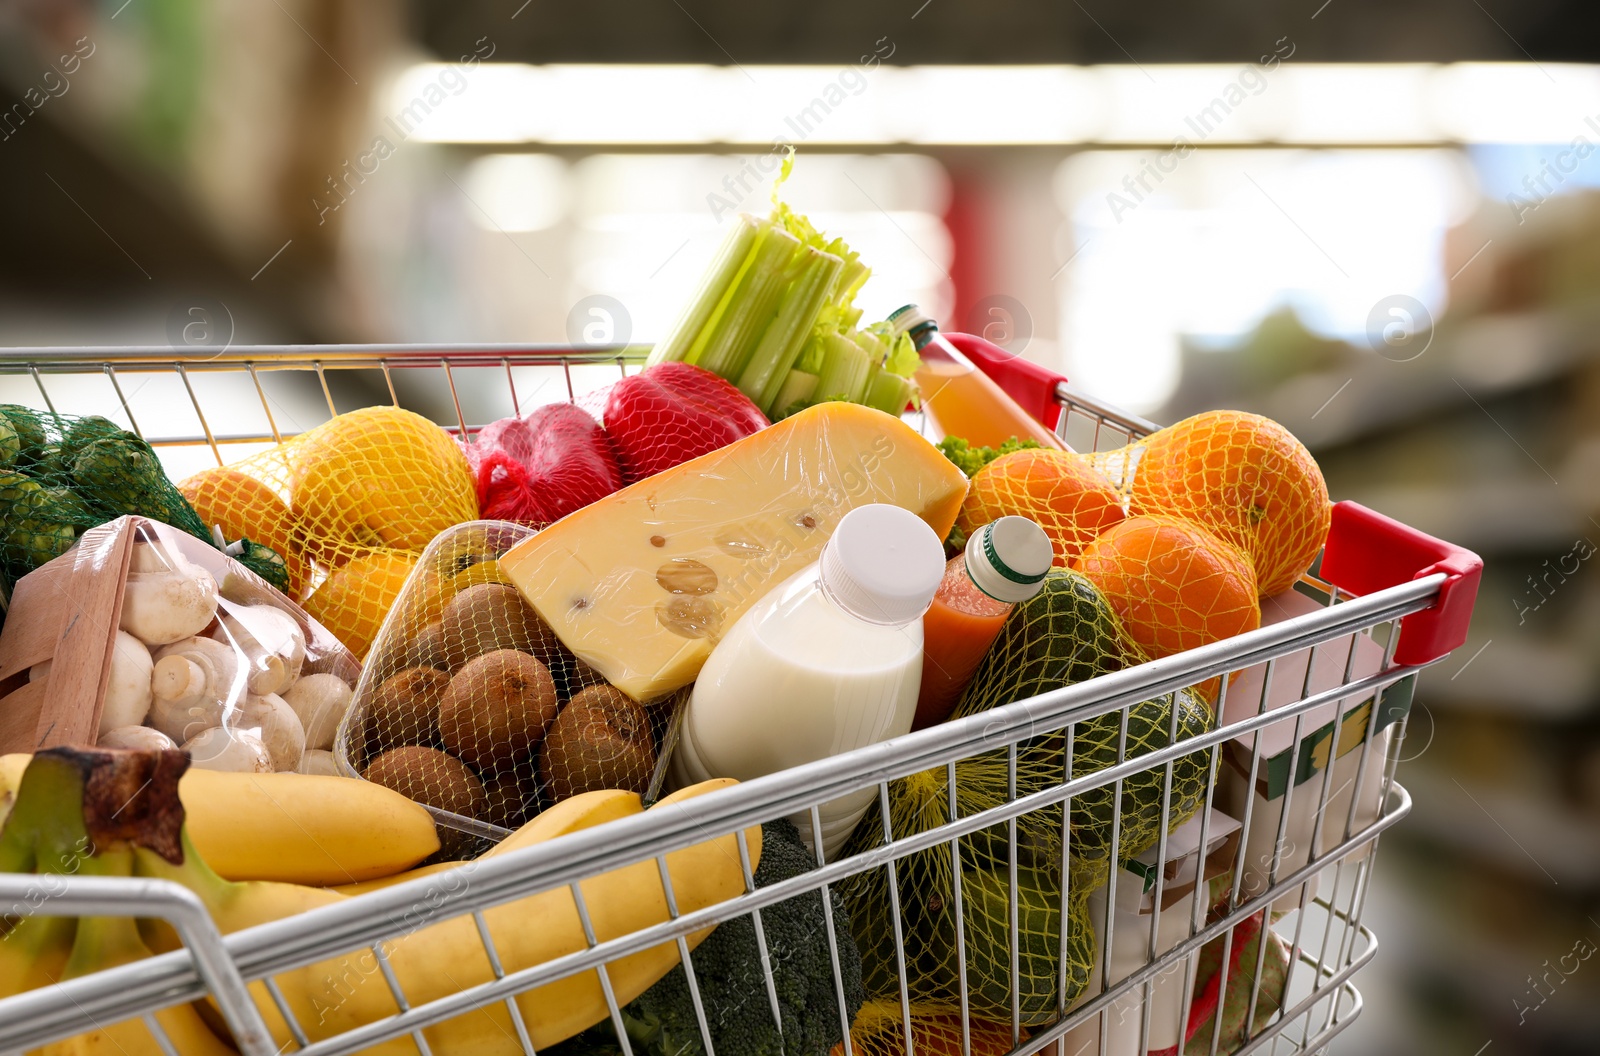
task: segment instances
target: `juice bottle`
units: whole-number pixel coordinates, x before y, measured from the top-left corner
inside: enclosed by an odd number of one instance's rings
[[[923,619],[944,569],[943,547],[935,532],[915,514],[896,506],[869,503],[844,515],[818,561],[776,587],[740,618],[710,654],[692,690],[671,764],[672,781],[680,786],[716,777],[750,779],[908,733],[915,709],[923,661]],[[841,847],[877,793],[872,786],[822,804],[819,811],[824,855],[832,856]],[[809,845],[813,837],[809,810],[792,818]]]
[[[980,528],[969,538],[965,551],[950,560],[924,621],[924,662],[913,730],[943,722],[955,706],[1014,605],[1032,598],[1041,588],[1053,558],[1052,546],[1042,527],[1022,516],[1005,516]]]
[[[1009,438],[1034,439],[1046,448],[1065,449],[1065,444],[1054,432],[1032,417],[989,377],[939,333],[937,323],[922,314],[916,305],[906,305],[892,313],[889,318],[896,331],[909,333],[923,360],[915,375],[924,409],[941,435],[961,437],[974,446],[998,447]]]

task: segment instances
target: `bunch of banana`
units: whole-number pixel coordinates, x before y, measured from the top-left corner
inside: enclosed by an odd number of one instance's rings
[[[49,916],[48,897],[63,875],[123,877],[133,876],[135,855],[127,834],[145,827],[137,812],[117,822],[115,802],[136,799],[135,769],[90,771],[75,760],[44,753],[17,791],[0,839],[0,866],[7,871],[31,871],[40,877],[40,898],[13,909],[7,918],[9,928],[0,944],[0,997],[150,957],[151,953],[132,918],[74,918]],[[156,1056],[164,1051],[142,1020],[132,1019],[45,1046],[32,1056],[84,1056],[119,1052],[125,1056]],[[184,1004],[160,1010],[153,1016],[176,1051],[187,1056],[227,1056],[236,1050],[211,1031],[195,1006]],[[150,838],[158,844],[165,837],[159,828],[150,828]]]
[[[84,860],[78,869],[177,881],[197,894],[224,934],[348,899],[338,890],[271,881],[233,882],[218,876],[199,853],[183,822],[188,795],[178,796],[187,758],[182,752],[132,752],[61,748],[34,755],[16,789],[12,812],[0,837],[0,868],[26,868],[71,848]],[[313,1042],[388,1017],[399,1010],[372,951],[360,951],[275,976],[285,1002]],[[469,914],[419,928],[384,944],[388,965],[413,1006],[495,979],[474,920]],[[505,972],[516,972],[588,947],[571,889],[562,887],[490,909],[483,914]],[[29,969],[40,982],[94,970],[176,947],[178,938],[164,923],[85,919],[76,925],[69,956],[62,956],[62,935],[54,936],[53,956],[35,957]],[[654,859],[587,879],[579,885],[599,942],[670,919],[663,887]],[[547,984],[517,997],[519,1012],[537,1049],[559,1042],[605,1018],[608,1008],[597,972],[591,971]],[[743,893],[744,885],[735,836],[728,835],[665,855],[679,912],[691,912]],[[544,812],[490,854],[497,854],[644,810],[636,793],[604,790],[575,797]],[[503,1002],[427,1028],[425,1037],[435,1052],[520,1053],[521,1049]],[[671,941],[608,963],[608,979],[618,1004],[632,1000],[679,962],[677,944]],[[229,1052],[215,1010],[203,1005],[167,1009],[159,1018],[184,1053]],[[101,1051],[135,1054],[159,1051],[142,1022],[132,1021],[62,1043],[50,1053]],[[256,982],[251,993],[279,1045],[290,1046],[292,1033],[266,987]],[[380,884],[453,869],[469,884],[474,863],[449,863],[393,876]],[[730,783],[718,780],[685,790],[657,804],[655,810]],[[366,1051],[412,1054],[413,1042],[403,1038]],[[760,828],[745,830],[753,865],[759,861]],[[709,933],[708,929],[687,937],[692,948]],[[190,1036],[210,1022],[219,1032]]]
[[[178,785],[190,838],[208,865],[228,880],[272,880],[319,886],[353,884],[383,878],[408,869],[438,851],[440,845],[433,819],[423,807],[395,791],[373,783],[339,777],[285,773],[255,774],[192,769],[184,773]],[[31,757],[25,754],[0,755],[0,821],[10,807]]]

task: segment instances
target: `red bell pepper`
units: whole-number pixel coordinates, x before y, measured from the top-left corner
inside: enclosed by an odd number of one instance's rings
[[[616,445],[627,481],[631,483],[722,447],[771,424],[761,410],[734,385],[707,370],[682,362],[669,362],[652,366],[611,386],[604,410],[605,429]]]
[[[601,425],[580,407],[564,403],[541,406],[525,417],[500,419],[483,428],[467,451],[476,473],[480,515],[485,518],[510,520],[532,525],[548,524],[620,488],[623,478],[612,443]]]

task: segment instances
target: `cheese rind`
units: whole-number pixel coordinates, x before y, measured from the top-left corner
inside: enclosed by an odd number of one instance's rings
[[[522,542],[501,558],[501,568],[569,649],[625,693],[643,702],[655,699],[693,681],[716,642],[758,598],[820,557],[822,546],[845,513],[866,503],[892,503],[914,512],[945,538],[966,495],[967,480],[937,449],[894,415],[843,402],[816,405],[740,441],[637,483],[572,514]]]

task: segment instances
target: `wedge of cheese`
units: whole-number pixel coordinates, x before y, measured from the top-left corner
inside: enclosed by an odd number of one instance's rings
[[[824,403],[801,412],[740,441],[628,487],[570,515],[517,545],[500,560],[504,572],[572,652],[633,698],[649,702],[693,681],[716,642],[756,600],[817,558],[844,513],[867,503],[890,503],[915,512],[943,538],[954,522],[967,491],[967,479],[933,446],[895,416],[849,403]]]

